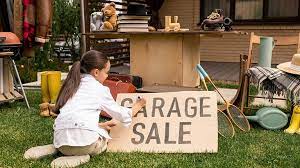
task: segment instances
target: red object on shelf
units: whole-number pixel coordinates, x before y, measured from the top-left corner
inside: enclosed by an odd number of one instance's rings
[[[109,87],[111,93],[114,99],[116,100],[118,92],[119,93],[134,93],[136,92],[136,88],[132,83],[124,82],[123,82],[119,80],[105,80],[103,84],[105,86]],[[103,110],[100,115],[108,118],[110,118],[112,117],[105,112]]]
[[[142,86],[142,78],[138,76],[135,76],[126,74],[110,73],[108,76],[107,80],[111,80],[120,81],[127,83],[131,83],[137,88],[141,88]]]
[[[109,87],[111,93],[114,99],[116,100],[117,94],[120,93],[134,93],[136,92],[136,88],[132,83],[119,81],[111,80],[105,80],[103,84],[105,86]]]

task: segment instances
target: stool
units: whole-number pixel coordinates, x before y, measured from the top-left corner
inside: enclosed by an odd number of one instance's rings
[[[12,58],[12,56],[15,54],[12,52],[0,52],[0,59],[3,59],[3,63],[5,58],[6,59],[9,60],[8,65],[8,67],[5,67],[4,63],[1,71],[2,73],[9,69],[11,71],[13,70],[10,67],[9,62],[11,62],[13,66],[12,67],[14,71],[14,72],[10,72],[11,74],[15,73],[16,77],[17,77],[17,81],[19,84],[21,88],[22,92],[23,95],[21,95],[12,88],[11,88],[13,84],[11,83],[8,84],[8,86],[2,86],[3,88],[2,88],[3,90],[7,90],[8,89],[8,93],[7,91],[2,92],[4,93],[4,97],[3,95],[0,95],[0,102],[6,102],[12,100],[16,100],[21,99],[24,97],[27,107],[30,108],[26,95],[25,91],[24,90],[23,85],[20,78],[15,62]],[[8,82],[5,80],[9,80],[10,77],[6,75],[0,74],[0,81],[4,82]],[[0,67],[1,69],[2,60],[0,63]],[[5,77],[5,76],[9,79],[4,79]],[[9,88],[5,88],[3,87],[9,87]],[[6,96],[6,100],[5,98]],[[1,90],[0,91],[1,93]]]

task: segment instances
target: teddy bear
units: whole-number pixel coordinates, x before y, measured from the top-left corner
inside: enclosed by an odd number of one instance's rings
[[[94,12],[91,14],[90,21],[90,31],[100,31],[101,29],[102,24],[103,26],[103,13],[101,12]]]
[[[115,4],[116,3],[112,2],[108,4],[107,4],[103,7],[101,11],[103,12],[104,20],[104,22],[102,26],[101,25],[101,30],[106,31],[112,31],[116,30],[117,22],[117,16],[116,11]]]

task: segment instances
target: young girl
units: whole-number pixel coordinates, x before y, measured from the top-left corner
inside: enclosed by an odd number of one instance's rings
[[[103,123],[98,123],[100,112],[103,111],[107,112],[113,118],[121,122],[126,126],[130,125],[132,118],[146,103],[144,99],[138,99],[131,109],[120,106],[114,100],[108,88],[102,85],[107,76],[110,69],[110,61],[100,52],[92,50],[84,54],[80,61],[74,63],[60,91],[54,112],[59,114],[55,121],[54,128],[54,138],[53,145],[38,146],[30,149],[25,152],[24,157],[27,159],[37,159],[51,154],[55,154],[58,151],[67,156],[56,158],[51,164],[52,167],[74,167],[86,162],[89,161],[90,155],[96,155],[106,150],[107,144],[107,140],[111,138],[107,131],[116,124],[113,120]]]

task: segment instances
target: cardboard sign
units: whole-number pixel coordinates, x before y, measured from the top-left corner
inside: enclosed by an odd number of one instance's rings
[[[217,111],[217,101],[215,92],[193,91],[185,91],[184,92],[150,93],[119,94],[117,98],[118,103],[126,107],[132,107],[133,102],[135,102],[138,96],[142,97],[146,99],[146,106],[133,117],[132,123],[129,128],[123,127],[121,123],[120,123],[111,130],[110,134],[112,138],[108,144],[108,152],[129,152],[134,151],[168,153],[173,153],[177,152],[186,153],[217,152],[218,146],[218,134]]]

